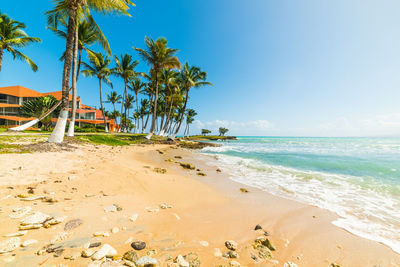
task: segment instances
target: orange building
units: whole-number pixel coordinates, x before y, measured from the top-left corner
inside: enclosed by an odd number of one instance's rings
[[[58,91],[46,93],[42,93],[20,86],[12,86],[8,87],[0,87],[0,126],[5,126],[10,127],[20,125],[35,118],[28,118],[20,116],[19,107],[26,101],[34,99],[41,96],[52,95],[58,100],[60,100],[62,95],[62,91]],[[81,126],[85,124],[100,125],[104,125],[104,117],[102,111],[86,105],[82,104],[79,96],[77,99],[77,109],[75,121],[77,126]],[[116,131],[118,126],[115,123],[114,119],[110,119],[106,117],[107,126],[110,131]],[[52,118],[53,123],[57,121],[57,118]],[[71,113],[72,102],[70,102],[70,111]],[[72,101],[72,95],[68,98]]]

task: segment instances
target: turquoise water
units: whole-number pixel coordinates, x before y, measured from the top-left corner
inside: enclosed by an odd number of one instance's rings
[[[218,158],[215,164],[229,172],[233,180],[256,187],[277,195],[314,205],[330,210],[339,215],[339,219],[332,223],[358,235],[384,243],[400,254],[400,176],[400,138],[325,138],[271,137],[240,137],[235,141],[229,141],[219,142],[223,147],[211,147],[203,149],[203,153],[214,155]]]

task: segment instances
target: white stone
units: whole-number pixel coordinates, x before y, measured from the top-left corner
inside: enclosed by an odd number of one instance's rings
[[[92,260],[99,260],[105,257],[111,257],[117,255],[117,251],[114,248],[107,244],[104,244],[99,250],[92,255]]]
[[[21,241],[19,237],[13,237],[4,241],[0,242],[0,254],[1,254],[13,251],[20,246]]]
[[[48,215],[40,212],[34,212],[33,214],[25,218],[20,221],[21,225],[42,224],[40,223],[42,223],[51,218],[52,217]]]
[[[156,266],[158,263],[159,262],[155,259],[148,256],[144,256],[144,257],[139,258],[136,262],[137,267],[142,267],[146,266],[147,267],[147,266],[151,267],[152,266]]]
[[[15,218],[21,218],[28,214],[32,209],[30,206],[24,206],[22,207],[17,207],[12,210],[14,212],[11,214],[9,214],[9,217],[14,219]]]
[[[25,230],[38,229],[42,227],[44,225],[40,224],[30,224],[28,225],[23,225],[19,226],[19,230]]]
[[[241,265],[239,262],[235,261],[231,261],[230,264],[231,267],[240,267]]]
[[[119,232],[119,228],[117,227],[113,227],[111,230],[112,233],[115,234]]]
[[[74,175],[72,175],[68,177],[68,180],[72,181],[72,180],[76,179],[76,176]]]
[[[137,214],[133,214],[129,219],[134,222],[136,221],[139,215],[136,213]]]
[[[110,233],[108,232],[96,232],[92,235],[95,237],[109,237],[110,235]]]
[[[176,259],[175,260],[175,264],[176,262],[179,266],[180,267],[189,267],[189,263],[184,259],[182,255],[178,255]]]
[[[204,241],[200,241],[200,245],[205,246],[203,247],[208,247],[209,245],[209,243],[208,242],[203,240]]]
[[[36,200],[43,199],[46,197],[44,196],[33,196],[31,197],[24,197],[20,199],[23,201],[32,201]]]
[[[94,248],[89,248],[82,250],[82,254],[81,252],[82,257],[83,257],[87,258],[92,256],[96,251],[96,249]]]
[[[117,207],[114,205],[109,205],[111,206],[104,207],[104,211],[107,212],[117,212]]]
[[[285,263],[284,262],[284,267],[298,267],[298,265],[297,264],[290,261],[289,261]]]
[[[38,241],[34,239],[31,239],[27,240],[21,243],[21,247],[25,247],[38,243]]]

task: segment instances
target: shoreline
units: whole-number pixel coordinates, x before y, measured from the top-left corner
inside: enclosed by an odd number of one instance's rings
[[[63,229],[64,223],[45,229],[30,230],[22,239],[34,238],[39,241],[38,245],[21,251],[15,249],[16,256],[0,255],[0,261],[13,259],[7,266],[22,266],[27,263],[36,263],[47,259],[46,264],[61,263],[70,266],[85,266],[92,260],[80,257],[74,260],[63,259],[64,255],[81,250],[80,246],[89,241],[99,240],[112,246],[121,254],[129,250],[129,238],[144,240],[149,246],[145,252],[137,251],[140,256],[157,252],[153,256],[161,262],[168,252],[173,259],[180,254],[195,253],[199,256],[202,266],[229,265],[230,261],[235,260],[244,266],[281,266],[289,261],[301,266],[329,266],[333,263],[343,266],[400,266],[400,256],[384,245],[354,235],[332,224],[336,216],[329,211],[272,195],[266,192],[231,181],[226,172],[216,172],[216,168],[209,166],[203,158],[191,151],[167,145],[139,145],[120,147],[112,147],[100,145],[81,145],[73,152],[52,152],[29,154],[0,154],[0,167],[8,174],[0,176],[0,204],[2,208],[0,224],[1,235],[16,232],[16,220],[7,219],[11,207],[18,205],[31,205],[35,210],[67,216],[67,220],[77,218],[82,219],[84,223],[70,234],[64,253],[61,257],[54,257],[50,254],[38,255],[33,253]],[[253,228],[258,224],[267,231],[272,244],[276,247],[271,260],[256,261],[251,258],[256,252],[252,245],[260,233]],[[15,196],[26,192],[28,185],[35,187],[35,194],[44,194],[56,197],[59,201],[55,203],[30,202],[26,204]],[[214,248],[226,253],[224,242],[232,239],[238,243],[238,259],[228,259],[214,256]],[[194,163],[207,176],[198,176],[196,171],[185,170],[176,163],[167,160]],[[116,226],[121,230],[107,238],[92,237],[93,231],[107,231]],[[119,212],[105,212],[103,208],[116,203],[123,209]],[[25,186],[19,178],[20,185],[14,185],[16,177],[24,177]],[[161,203],[172,205],[166,210],[158,208]],[[154,168],[167,169],[165,174],[154,172]],[[31,176],[42,176],[32,186]],[[133,213],[139,215],[135,223],[129,220]],[[247,187],[248,193],[241,193],[240,187]],[[77,248],[70,248],[67,244],[74,244]],[[174,159],[179,155],[183,159]],[[54,161],[57,157],[59,164]]]

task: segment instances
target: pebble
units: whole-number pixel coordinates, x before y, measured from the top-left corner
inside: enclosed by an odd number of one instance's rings
[[[77,178],[75,175],[72,175],[68,177],[69,178],[67,179],[71,181]]]
[[[128,252],[124,253],[123,258],[125,260],[132,261],[130,262],[135,262],[138,258],[138,256],[136,252],[132,250],[129,250],[131,251],[126,251]]]
[[[117,207],[115,205],[111,205],[104,208],[105,213],[106,212],[117,212]]]
[[[115,234],[119,232],[119,228],[117,227],[113,227],[111,230],[112,233]]]
[[[91,256],[92,260],[99,260],[105,257],[112,257],[116,255],[117,255],[117,251],[111,246],[107,244],[105,244],[100,248],[101,249],[97,251]]]
[[[29,225],[23,225],[19,226],[19,230],[27,230],[38,229],[42,227],[44,225],[40,224],[31,224]]]
[[[133,214],[129,219],[133,222],[135,222],[137,219],[139,215],[136,213],[137,214]]]
[[[21,247],[25,247],[38,243],[38,241],[34,239],[31,239],[27,240],[21,243]]]
[[[24,230],[26,231],[20,231],[15,233],[9,234],[4,235],[4,237],[14,237],[21,236],[25,235],[28,231]]]
[[[157,260],[153,258],[148,256],[146,256],[139,258],[136,262],[136,266],[139,267],[156,267],[158,263],[158,261]]]
[[[1,254],[13,251],[20,246],[21,241],[19,237],[13,237],[1,242],[0,243],[0,254]]]
[[[241,265],[239,262],[235,261],[231,261],[229,265],[232,267],[240,267]]]
[[[256,232],[258,230],[262,230],[262,226],[260,225],[256,225],[254,229]]]
[[[160,208],[163,209],[171,208],[173,207],[165,203],[161,203],[163,204],[160,204]]]
[[[297,264],[290,261],[287,262],[283,264],[285,265],[282,266],[287,267],[298,267],[298,265]]]
[[[92,256],[92,255],[97,251],[93,248],[88,249],[90,248],[82,250],[81,254],[82,256],[83,257],[88,258]]]
[[[51,219],[51,216],[40,212],[34,212],[33,214],[21,220],[20,223],[22,226],[25,225],[41,224],[45,222],[47,220]]]
[[[225,243],[225,245],[228,249],[233,251],[237,249],[238,248],[238,244],[235,241],[231,240],[227,240]]]
[[[131,247],[136,250],[142,250],[146,247],[146,243],[144,241],[138,240],[136,241],[135,241],[131,243]]]
[[[239,255],[234,251],[231,250],[227,252],[222,255],[223,257],[228,258],[239,258]]]
[[[90,243],[87,247],[89,248],[93,248],[101,246],[101,242],[93,242],[95,243]]]

